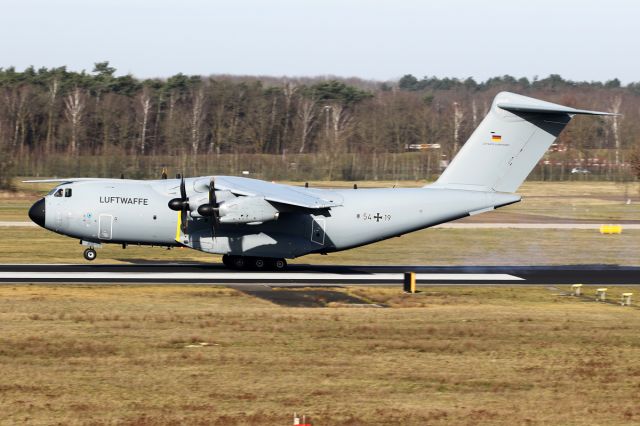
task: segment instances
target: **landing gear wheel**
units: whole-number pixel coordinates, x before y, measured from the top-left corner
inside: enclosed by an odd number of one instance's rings
[[[222,263],[228,268],[232,268],[233,266],[231,262],[231,256],[227,255],[223,255],[222,258]]]
[[[92,261],[96,259],[97,255],[96,251],[92,248],[89,248],[85,250],[83,254],[84,258],[89,261]]]
[[[244,257],[240,256],[232,256],[231,259],[231,264],[234,269],[244,269],[246,263]]]
[[[282,271],[286,269],[287,267],[287,263],[285,259],[283,258],[278,258],[280,259],[275,259],[273,262],[273,269],[276,271]]]
[[[254,258],[252,263],[253,263],[254,268],[258,270],[262,270],[265,269],[266,265],[266,263],[264,259],[262,258]]]

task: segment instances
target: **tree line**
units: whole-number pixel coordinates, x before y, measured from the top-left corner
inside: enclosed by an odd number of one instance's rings
[[[165,79],[138,79],[131,75],[117,76],[116,69],[107,62],[100,62],[89,72],[70,71],[66,67],[17,70],[13,68],[0,69],[0,175],[7,175],[9,170],[26,175],[58,173],[50,164],[70,164],[86,162],[88,157],[108,157],[154,163],[151,168],[167,163],[179,167],[217,156],[278,155],[291,166],[298,156],[321,158],[322,167],[345,169],[344,157],[357,166],[356,161],[405,153],[410,144],[437,144],[441,147],[429,160],[436,164],[453,156],[487,112],[496,93],[507,90],[571,106],[619,112],[623,117],[576,120],[561,137],[562,161],[574,162],[576,158],[589,162],[596,156],[617,170],[632,163],[639,143],[640,109],[640,83],[621,84],[617,78],[606,82],[574,82],[555,75],[533,80],[508,76],[493,77],[483,82],[467,79],[404,76],[397,81],[379,82],[356,79],[322,78],[285,78],[217,75],[209,76],[175,75]],[[330,178],[345,177],[344,173],[329,173]],[[424,153],[416,153],[419,162],[426,158]]]

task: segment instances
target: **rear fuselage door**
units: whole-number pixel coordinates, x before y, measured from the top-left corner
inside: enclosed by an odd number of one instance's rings
[[[312,242],[322,245],[324,245],[326,223],[324,218],[311,216],[311,234],[310,238]]]

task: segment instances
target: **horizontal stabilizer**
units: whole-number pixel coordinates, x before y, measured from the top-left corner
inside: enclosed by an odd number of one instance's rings
[[[596,115],[611,116],[620,115],[614,113],[577,109],[550,103],[536,105],[531,105],[512,103],[498,103],[497,106],[502,109],[512,112],[514,112],[544,114],[568,114],[575,115],[573,114]]]

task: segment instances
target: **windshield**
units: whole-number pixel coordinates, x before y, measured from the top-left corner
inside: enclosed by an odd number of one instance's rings
[[[59,189],[58,185],[57,187],[55,187],[52,189],[50,191],[47,195],[52,195]]]

